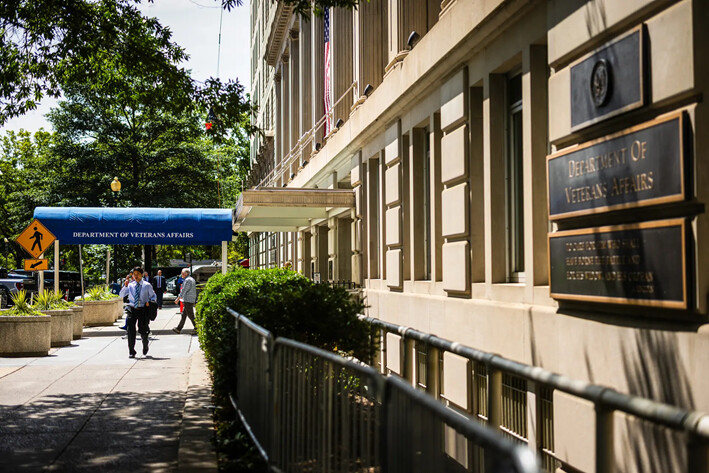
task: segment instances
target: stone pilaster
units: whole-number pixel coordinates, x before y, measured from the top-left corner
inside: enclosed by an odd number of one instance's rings
[[[333,104],[344,94],[354,81],[353,62],[353,26],[352,11],[341,8],[333,8],[331,18],[332,25],[331,44],[333,55],[332,69],[333,77]],[[338,119],[347,120],[354,101],[354,94],[351,90],[342,100],[339,104],[334,107],[333,128]]]
[[[363,227],[363,216],[364,194],[362,157],[360,151],[352,159],[352,167],[350,175],[350,180],[355,196],[355,207],[351,213],[351,219],[352,221],[350,230],[351,250],[351,277],[352,281],[358,284],[362,284],[362,262],[363,260],[362,251],[364,236],[362,229]]]
[[[311,17],[312,26],[311,31],[312,56],[311,69],[312,104],[312,115],[313,123],[319,122],[324,114],[324,26],[322,18]],[[313,141],[313,148],[317,142],[323,144],[323,126],[320,126],[316,131]]]
[[[297,31],[292,31],[290,41],[290,116],[289,120],[290,128],[290,148],[285,152],[289,154],[292,149],[296,147],[301,135],[300,130],[300,112],[301,108],[300,103],[300,47]],[[290,175],[293,170],[288,170],[285,179],[290,179]]]
[[[300,18],[300,29],[299,33],[300,41],[300,46],[299,50],[300,54],[299,68],[300,82],[300,135],[302,136],[310,130],[314,126],[313,115],[313,103],[312,64],[313,60],[312,35],[312,27],[313,19],[307,19]],[[300,166],[305,161],[310,159],[310,148],[303,149],[303,153],[298,164]]]

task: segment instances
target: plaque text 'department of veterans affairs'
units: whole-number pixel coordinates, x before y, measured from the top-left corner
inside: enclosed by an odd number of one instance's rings
[[[683,112],[677,112],[580,146],[547,157],[549,218],[553,220],[614,210],[682,201],[685,197],[685,160],[683,142]]]
[[[549,233],[550,283],[550,293],[553,298],[560,299],[687,309],[686,224],[684,218],[643,223]]]

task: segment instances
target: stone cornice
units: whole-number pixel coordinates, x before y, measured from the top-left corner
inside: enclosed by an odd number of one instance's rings
[[[265,59],[268,64],[272,66],[275,66],[278,59],[279,53],[282,48],[283,42],[288,35],[289,31],[288,30],[289,21],[292,15],[293,10],[293,6],[284,5],[283,3],[278,2],[273,24],[270,33],[266,47]]]
[[[282,207],[331,207],[354,208],[355,202],[355,197],[354,192],[350,189],[316,189],[308,188],[304,189],[292,188],[258,188],[245,190],[242,192],[243,197],[242,201],[244,206],[260,206],[265,207],[269,206]]]

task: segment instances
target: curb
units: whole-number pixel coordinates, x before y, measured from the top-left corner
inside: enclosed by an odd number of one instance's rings
[[[178,458],[178,472],[218,472],[217,456],[213,441],[215,434],[211,411],[203,407],[211,404],[212,385],[202,351],[198,349],[192,356],[182,422],[179,435]]]

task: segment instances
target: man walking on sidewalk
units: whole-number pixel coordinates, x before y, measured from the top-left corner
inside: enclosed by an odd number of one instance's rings
[[[193,277],[191,277],[189,269],[183,269],[181,275],[184,280],[178,297],[175,302],[177,305],[181,301],[183,301],[184,307],[180,321],[177,327],[173,328],[172,331],[179,334],[184,326],[187,316],[189,318],[195,328],[194,309],[197,297],[196,290],[196,283]]]
[[[149,347],[149,321],[148,306],[150,301],[156,302],[156,295],[151,285],[143,280],[143,272],[141,267],[136,267],[133,271],[133,275],[134,281],[130,282],[126,279],[119,295],[122,297],[129,296],[128,309],[128,316],[126,322],[128,329],[128,345],[130,358],[135,358],[136,322],[138,326],[138,332],[140,333],[143,345],[143,355],[147,355]]]
[[[158,269],[157,274],[153,279],[152,285],[156,294],[157,298],[158,309],[162,309],[163,300],[163,296],[166,291],[166,280],[162,275],[162,271]]]

